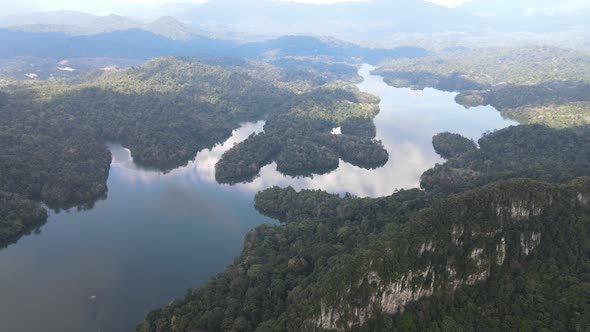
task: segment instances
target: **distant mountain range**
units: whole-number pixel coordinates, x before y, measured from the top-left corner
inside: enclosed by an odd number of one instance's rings
[[[251,58],[267,58],[293,56],[326,56],[335,59],[347,59],[356,58],[371,62],[376,62],[386,58],[411,57],[428,55],[428,50],[415,47],[405,47],[390,49],[372,49],[333,39],[318,38],[307,36],[287,36],[258,42],[244,43],[191,35],[190,39],[176,40],[148,31],[137,29],[121,30],[91,35],[72,36],[61,32],[31,32],[0,29],[0,42],[3,46],[0,50],[0,58],[29,57],[58,59],[100,57],[134,59],[147,59],[159,56],[235,56]]]
[[[95,34],[128,29],[141,29],[165,36],[169,38],[182,40],[204,35],[240,38],[259,36],[268,37],[293,34],[306,34],[337,37],[349,40],[378,41],[396,34],[467,33],[471,34],[496,32],[501,33],[542,33],[562,31],[577,28],[589,28],[590,6],[582,7],[574,11],[550,11],[531,0],[512,1],[508,0],[491,1],[487,0],[474,0],[452,9],[420,0],[375,0],[368,2],[348,2],[322,5],[268,0],[212,0],[202,4],[170,4],[157,8],[123,13],[129,17],[115,15],[97,16],[71,11],[50,12],[19,15],[0,18],[0,27],[32,32],[62,32],[73,35]]]
[[[33,13],[24,15],[10,16],[0,20],[0,27],[11,30],[29,32],[60,32],[69,35],[91,35],[131,29],[143,30],[167,37],[171,39],[180,40],[190,39],[205,34],[196,27],[190,27],[176,19],[169,16],[164,16],[147,23],[141,21],[118,15],[99,16],[73,11],[58,11],[56,12],[49,12]]]

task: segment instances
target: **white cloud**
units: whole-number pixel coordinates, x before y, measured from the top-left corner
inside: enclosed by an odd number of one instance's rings
[[[370,2],[373,0],[276,0],[274,1],[293,2],[301,3],[314,4],[330,4],[348,2]]]
[[[121,0],[121,2],[125,2],[129,4],[131,4],[152,7],[156,7],[167,4],[176,3],[183,3],[200,4],[208,2],[208,0],[185,0],[181,1],[175,0]]]
[[[562,0],[557,3],[553,1],[545,0],[537,0],[533,1],[526,1],[522,4],[522,8],[527,15],[546,15],[569,14],[575,13],[576,11],[590,8],[590,2],[587,0]]]
[[[425,1],[448,7],[453,8],[464,3],[470,2],[472,0],[425,0]]]
[[[5,14],[17,12],[58,10],[76,10],[99,14],[107,14],[113,12],[126,12],[143,8],[156,8],[163,5],[172,4],[202,4],[211,0],[104,0],[98,1],[92,0],[88,1],[72,0],[21,0],[21,1],[10,3],[0,5]],[[374,0],[270,0],[313,4],[330,4],[348,2],[370,2]],[[449,7],[454,7],[469,0],[423,0]],[[578,0],[564,0],[567,1],[580,1]]]

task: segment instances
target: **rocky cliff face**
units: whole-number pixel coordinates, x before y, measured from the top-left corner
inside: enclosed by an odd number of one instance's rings
[[[425,213],[416,221],[424,226],[416,228],[415,233],[407,239],[422,239],[405,247],[395,245],[401,239],[392,239],[393,245],[365,265],[359,273],[360,278],[334,301],[322,299],[318,316],[309,322],[315,329],[343,331],[364,323],[380,314],[395,314],[403,311],[409,304],[439,293],[452,292],[460,288],[485,282],[493,271],[495,266],[502,266],[513,260],[522,260],[533,254],[543,243],[543,224],[551,221],[551,214],[556,206],[574,209],[587,208],[590,203],[590,179],[584,179],[566,186],[559,187],[524,180],[505,183],[447,199],[436,204],[432,211]],[[408,260],[407,269],[396,266],[387,266],[388,256],[401,256]],[[360,306],[352,299],[362,293],[362,287],[369,289]]]

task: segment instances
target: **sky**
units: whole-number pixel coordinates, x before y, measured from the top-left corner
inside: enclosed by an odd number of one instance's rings
[[[0,0],[0,13],[5,13],[57,10],[76,10],[99,14],[107,14],[114,11],[124,12],[143,7],[157,7],[161,5],[173,3],[203,3],[208,0],[82,0],[21,0],[17,1],[7,0]],[[542,14],[551,15],[551,14],[572,12],[584,8],[590,8],[590,0],[512,0],[510,3],[520,5],[524,11],[533,14]],[[372,0],[272,0],[275,1],[285,1],[322,4],[342,2],[366,2]],[[430,2],[449,7],[455,7],[460,4],[472,1],[473,0],[423,0]],[[504,1],[490,0],[477,0],[478,4],[486,6],[489,8],[498,8],[497,3],[501,3]]]
[[[18,1],[4,0],[0,0],[0,13],[28,12],[33,11],[68,10],[76,10],[89,12],[99,14],[104,14],[110,11],[114,8],[119,8],[123,11],[139,7],[157,7],[165,4],[176,3],[204,3],[208,0],[83,0],[22,0]],[[326,4],[342,2],[366,2],[372,0],[273,0],[276,1],[286,1],[306,3]],[[460,3],[469,1],[471,0],[424,0],[443,5],[453,7]]]

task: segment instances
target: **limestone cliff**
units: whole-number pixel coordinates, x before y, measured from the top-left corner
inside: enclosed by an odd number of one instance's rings
[[[436,203],[432,209],[423,212],[401,236],[392,238],[389,247],[368,252],[364,261],[357,262],[360,267],[346,285],[340,284],[341,291],[335,296],[326,296],[319,300],[320,305],[316,317],[307,322],[312,329],[344,331],[365,323],[380,314],[395,314],[403,311],[410,304],[435,294],[441,294],[486,281],[496,266],[501,266],[511,261],[525,259],[543,245],[543,231],[545,224],[552,221],[552,215],[559,209],[587,209],[590,203],[590,179],[582,179],[566,186],[554,186],[527,180],[517,180],[488,187],[477,191],[455,196]],[[333,279],[326,279],[333,283],[337,281],[339,271],[333,271]]]

